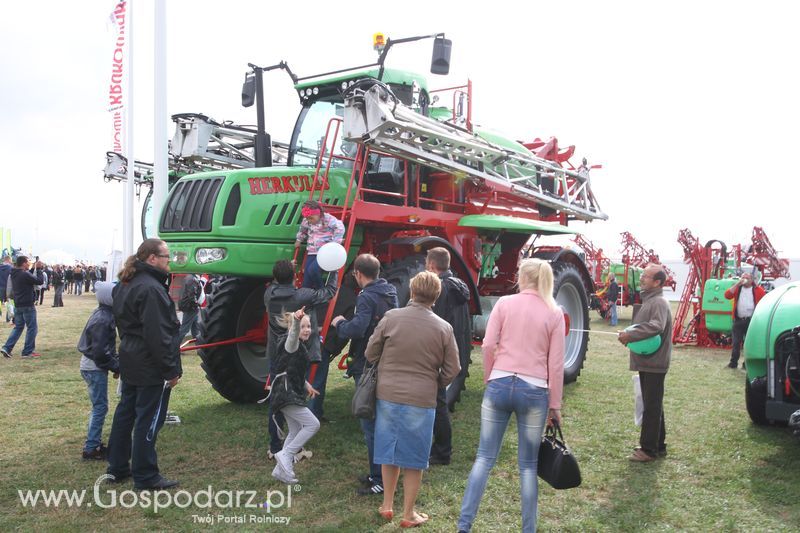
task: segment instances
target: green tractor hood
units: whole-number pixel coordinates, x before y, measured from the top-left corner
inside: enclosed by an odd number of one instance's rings
[[[766,360],[774,358],[774,350],[777,339],[784,333],[800,325],[800,281],[787,284],[773,290],[763,297],[756,307],[748,329],[744,345],[744,349],[747,366],[748,379],[752,379],[766,374]]]

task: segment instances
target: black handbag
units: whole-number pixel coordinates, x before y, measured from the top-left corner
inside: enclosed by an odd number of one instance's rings
[[[367,367],[363,373],[353,395],[351,406],[352,413],[355,417],[372,420],[376,417],[376,396],[378,363]]]
[[[581,484],[581,474],[577,460],[565,443],[560,425],[554,420],[552,425],[547,428],[541,442],[538,457],[538,476],[540,477],[555,489],[567,489],[577,487]]]

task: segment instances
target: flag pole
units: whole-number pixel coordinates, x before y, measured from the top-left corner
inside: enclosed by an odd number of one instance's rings
[[[134,75],[133,60],[133,33],[134,29],[133,20],[133,0],[128,0],[127,7],[126,27],[128,52],[127,57],[126,81],[127,89],[126,122],[125,144],[127,163],[127,178],[124,191],[123,208],[123,249],[125,258],[133,254],[133,205],[135,172],[134,143],[133,139],[134,133],[134,97],[133,92],[134,86],[133,79]]]
[[[148,237],[157,237],[159,219],[168,191],[167,115],[166,94],[166,0],[154,0],[154,176],[152,202],[152,225],[157,233]]]

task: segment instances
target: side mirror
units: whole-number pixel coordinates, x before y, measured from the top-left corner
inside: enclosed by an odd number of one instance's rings
[[[242,97],[242,107],[251,107],[255,102],[256,85],[255,74],[253,73],[246,73],[245,80],[242,86],[241,99]]]
[[[431,66],[431,73],[441,75],[447,75],[449,72],[452,41],[448,39],[440,38],[436,38],[434,41]]]

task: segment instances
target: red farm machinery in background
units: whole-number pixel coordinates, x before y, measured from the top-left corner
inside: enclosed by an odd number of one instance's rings
[[[590,304],[591,308],[597,310],[601,317],[607,318],[610,304],[605,297],[608,286],[608,275],[610,271],[614,273],[620,289],[617,301],[617,306],[626,306],[640,303],[639,288],[639,278],[644,267],[652,263],[661,264],[659,256],[651,249],[646,249],[630,232],[621,232],[621,260],[615,261],[605,255],[602,248],[596,247],[588,238],[578,234],[573,240],[584,251],[587,267],[591,273],[597,291],[592,295]],[[675,290],[676,284],[674,273],[664,265],[667,276],[666,285]]]
[[[720,240],[710,240],[703,245],[688,229],[681,229],[677,240],[684,250],[684,261],[689,264],[690,268],[673,324],[672,343],[679,344],[693,343],[701,347],[726,348],[730,346],[730,336],[733,319],[733,302],[724,298],[724,292],[736,283],[743,272],[752,272],[755,280],[767,290],[772,290],[772,281],[779,278],[789,278],[789,260],[778,258],[778,253],[761,227],[754,227],[749,245],[736,244],[730,249]]]

